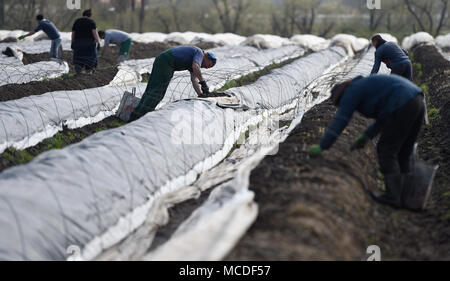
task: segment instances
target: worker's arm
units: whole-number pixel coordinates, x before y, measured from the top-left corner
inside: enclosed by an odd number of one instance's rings
[[[18,39],[21,40],[25,39],[25,38],[33,35],[37,32],[32,31],[28,33],[19,37]]]
[[[195,72],[191,72],[191,81],[194,89],[198,96],[201,96],[202,94],[201,88],[197,77],[194,73]]]
[[[351,119],[358,105],[359,101],[358,99],[352,96],[347,94],[347,96],[344,96],[340,104],[340,107],[333,121],[333,122],[327,130],[321,141],[320,145],[321,149],[326,150],[330,148],[346,127]]]
[[[202,75],[201,68],[198,62],[194,61],[192,65],[192,68],[194,76],[201,82],[204,81]]]
[[[378,51],[377,51],[375,55],[375,63],[371,72],[371,76],[372,74],[376,74],[378,73],[381,66],[381,56]]]
[[[204,95],[209,93],[209,89],[206,83],[203,78],[200,65],[198,62],[194,61],[192,65],[192,75],[191,79],[194,86],[194,90],[195,88],[198,95],[199,93],[196,88],[196,86],[198,86],[200,90],[199,90],[201,94],[205,94]],[[194,81],[195,79],[195,83]]]
[[[92,32],[93,35],[95,40],[98,44],[100,44],[100,40],[101,42],[97,29],[93,29]]]

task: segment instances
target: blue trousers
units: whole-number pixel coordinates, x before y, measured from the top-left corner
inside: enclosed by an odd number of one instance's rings
[[[53,58],[61,59],[63,54],[62,53],[62,44],[61,46],[62,41],[61,38],[59,38],[51,41],[50,57]]]

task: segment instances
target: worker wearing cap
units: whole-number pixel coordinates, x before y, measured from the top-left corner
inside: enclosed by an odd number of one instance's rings
[[[394,42],[388,42],[379,35],[375,35],[372,39],[372,45],[376,48],[375,57],[375,63],[372,70],[371,74],[377,74],[381,66],[381,62],[385,63],[387,67],[391,69],[391,74],[395,74],[403,77],[411,81],[413,80],[412,64],[409,58],[409,55],[407,51]]]
[[[118,63],[125,61],[129,56],[132,43],[132,39],[131,39],[130,35],[122,31],[112,29],[104,31],[102,30],[98,32],[100,38],[104,40],[104,46],[102,50],[101,55],[103,57],[105,52],[109,47],[110,43],[120,46],[119,56]]]
[[[31,36],[38,32],[42,30],[50,39],[51,41],[50,58],[56,60],[60,60],[63,54],[61,45],[62,41],[59,32],[54,23],[46,19],[45,19],[43,15],[38,15],[36,18],[38,25],[33,31],[19,37],[18,40],[22,40],[29,36]]]
[[[318,156],[325,150],[330,148],[351,120],[353,114],[356,110],[365,116],[376,120],[356,141],[351,148],[351,150],[363,148],[369,140],[374,138],[381,133],[377,148],[380,170],[384,174],[386,189],[386,193],[374,198],[380,202],[396,207],[404,207],[402,202],[403,182],[405,178],[411,171],[411,157],[413,153],[414,145],[421,129],[425,111],[422,90],[405,78],[395,75],[373,75],[368,77],[359,76],[352,80],[336,85],[332,90],[332,101],[339,109],[331,125],[326,132],[319,145],[312,146],[309,153],[311,157]]]
[[[156,57],[147,87],[139,104],[131,115],[130,121],[134,121],[149,112],[154,110],[164,97],[170,82],[173,76],[175,71],[189,70],[191,74],[191,81],[197,95],[208,94],[209,90],[207,84],[202,75],[201,68],[211,68],[216,64],[217,60],[213,53],[205,52],[198,47],[190,46],[181,46],[167,50]]]

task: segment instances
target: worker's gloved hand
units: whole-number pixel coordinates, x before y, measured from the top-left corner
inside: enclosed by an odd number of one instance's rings
[[[97,51],[100,51],[101,47],[100,43],[97,43]]]
[[[20,40],[23,40],[27,37],[25,35],[23,35],[17,38]]]
[[[315,146],[311,146],[309,152],[309,156],[312,157],[318,157],[323,151],[323,150],[320,145],[313,145]]]
[[[202,81],[200,82],[202,93],[205,95],[210,93],[209,88],[206,82],[207,81]]]
[[[364,134],[359,137],[358,137],[354,143],[351,147],[351,151],[357,150],[359,149],[363,149],[366,145],[370,139]]]

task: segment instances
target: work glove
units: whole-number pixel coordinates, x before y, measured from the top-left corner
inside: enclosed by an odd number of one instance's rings
[[[200,82],[201,88],[203,95],[205,95],[210,93],[209,88],[206,82],[207,81],[202,81]]]
[[[320,145],[313,145],[315,146],[311,146],[309,152],[309,156],[312,157],[318,157],[323,151],[323,150]]]
[[[97,43],[97,51],[100,51],[101,49],[101,47],[100,43]]]
[[[25,35],[23,35],[17,38],[20,40],[23,40],[27,37]]]
[[[366,145],[370,139],[364,134],[359,137],[358,137],[354,143],[351,147],[351,151],[357,150],[359,149],[363,149]]]

